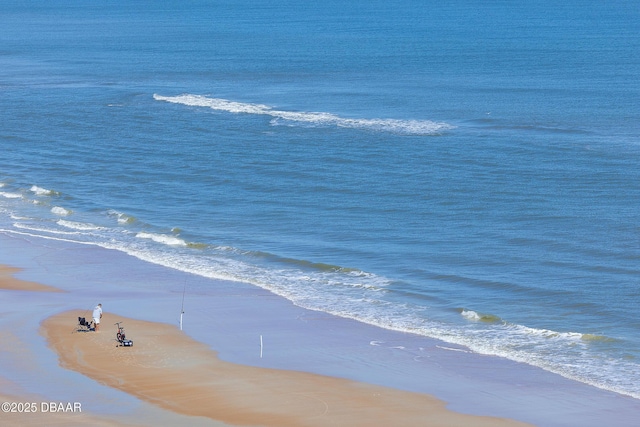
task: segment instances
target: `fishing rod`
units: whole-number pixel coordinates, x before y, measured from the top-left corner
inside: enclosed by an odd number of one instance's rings
[[[185,278],[185,283],[184,285],[182,299],[182,303],[180,317],[180,329],[182,332],[183,328],[183,321],[184,307],[184,303],[186,288],[186,280]]]

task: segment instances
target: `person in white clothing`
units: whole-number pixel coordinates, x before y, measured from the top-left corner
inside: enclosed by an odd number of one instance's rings
[[[100,330],[99,329],[100,320],[102,317],[102,306],[103,305],[99,304],[94,308],[92,316],[94,324],[94,329],[96,332]]]

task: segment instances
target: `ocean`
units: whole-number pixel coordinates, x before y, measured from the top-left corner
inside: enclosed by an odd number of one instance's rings
[[[117,250],[143,261],[210,279],[250,284],[286,298],[297,305],[387,329],[440,339],[476,352],[522,362],[605,390],[640,399],[640,60],[640,10],[634,1],[507,2],[503,1],[284,1],[65,1],[50,3],[8,0],[0,4],[0,233],[9,236],[33,236]]]

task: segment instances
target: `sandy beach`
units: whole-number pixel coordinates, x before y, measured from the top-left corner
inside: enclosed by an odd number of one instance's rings
[[[185,335],[174,326],[129,318],[110,313],[103,322],[103,331],[95,332],[76,327],[70,330],[71,319],[87,315],[82,309],[57,314],[43,321],[40,332],[57,355],[61,366],[84,375],[99,383],[118,389],[161,408],[190,417],[200,417],[232,425],[273,426],[386,426],[391,425],[416,426],[523,426],[527,424],[504,419],[466,415],[447,410],[444,402],[430,396],[336,378],[300,372],[252,367],[221,361],[213,350]],[[36,396],[2,394],[5,402],[35,402],[32,412],[27,414],[23,407],[14,409],[22,413],[2,413],[0,417],[14,425],[144,425],[154,420],[138,418],[131,422],[88,413],[67,403],[59,407]],[[0,287],[3,291],[56,292],[55,288],[17,279],[11,275],[19,269],[3,266]],[[116,321],[123,322],[129,337],[134,339],[134,347],[120,347],[112,331],[104,327]],[[11,388],[8,380],[2,380],[3,389]]]
[[[174,326],[142,321],[111,314],[108,319],[122,321],[129,336],[134,339],[134,347],[120,347],[110,331],[68,333],[69,318],[81,316],[83,311],[70,311],[54,316],[43,322],[41,332],[58,355],[63,366],[83,374],[101,383],[114,387],[169,410],[188,415],[194,415],[222,421],[233,425],[292,426],[323,426],[330,425],[353,426],[514,426],[526,424],[494,418],[464,415],[446,410],[445,403],[427,395],[406,392],[335,378],[305,373],[244,366],[219,360],[214,351],[184,335]]]

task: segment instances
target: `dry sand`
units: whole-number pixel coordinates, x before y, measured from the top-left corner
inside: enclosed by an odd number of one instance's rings
[[[82,332],[68,329],[71,321],[84,314],[82,310],[60,313],[42,322],[41,333],[59,356],[61,366],[81,373],[105,385],[119,389],[148,402],[181,414],[204,417],[234,425],[271,426],[387,426],[391,425],[414,426],[522,426],[526,424],[504,419],[465,415],[446,410],[445,403],[430,396],[313,374],[238,365],[219,360],[215,352],[203,344],[193,340],[173,326],[131,319],[110,313],[103,318],[101,332]],[[115,339],[115,321],[122,321],[128,337],[134,341],[134,347],[120,347]]]

